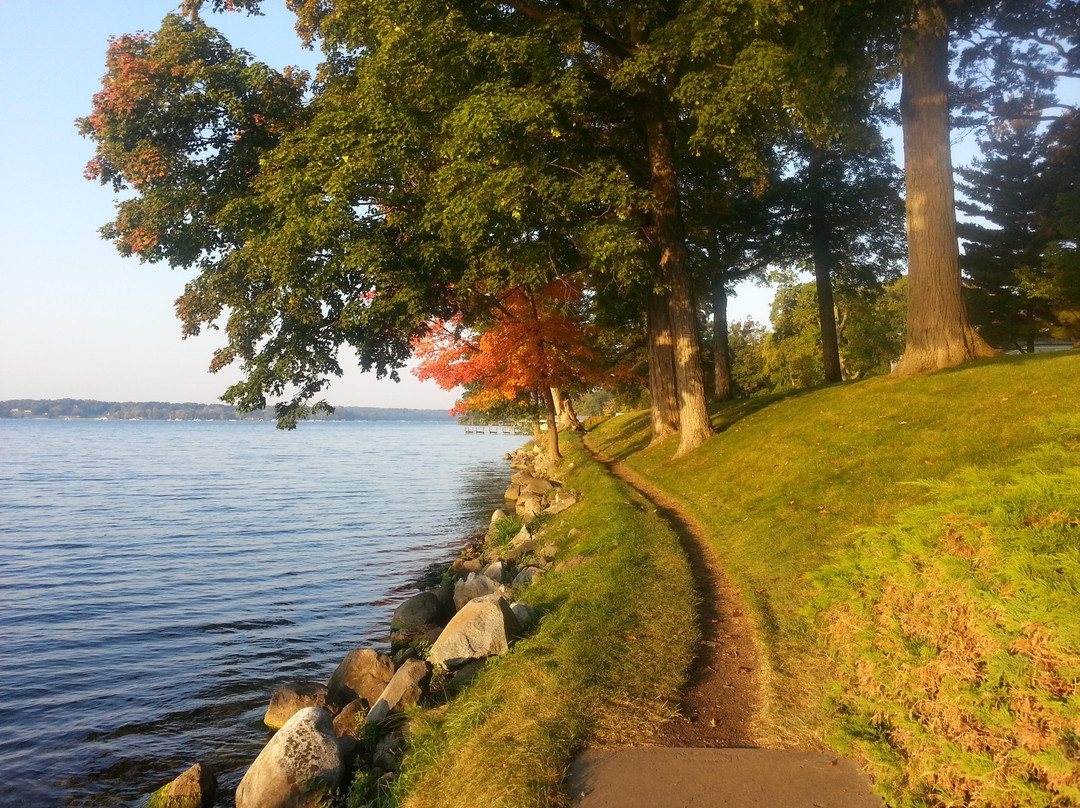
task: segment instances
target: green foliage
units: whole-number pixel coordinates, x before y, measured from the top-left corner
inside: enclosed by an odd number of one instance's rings
[[[513,538],[519,533],[524,524],[524,520],[518,514],[507,514],[493,523],[489,529],[486,544],[500,548],[508,545]]]
[[[1080,532],[1080,458],[1076,447],[1054,443],[1038,447],[1007,469],[968,468],[930,487],[934,501],[899,513],[890,524],[863,532],[843,560],[815,576],[823,592],[815,608],[823,610],[824,631],[844,677],[833,698],[839,714],[839,744],[869,759],[889,803],[899,806],[960,805],[982,808],[1071,805],[1080,800],[1080,693],[1075,685],[1080,678]],[[1063,434],[1076,436],[1080,420],[1073,417]]]

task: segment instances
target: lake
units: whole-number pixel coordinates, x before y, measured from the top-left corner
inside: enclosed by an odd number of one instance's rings
[[[260,720],[275,686],[297,678],[326,679],[349,649],[368,646],[388,647],[388,621],[395,605],[413,593],[430,566],[451,561],[468,537],[484,529],[508,482],[510,469],[500,456],[524,442],[523,436],[465,435],[459,425],[438,423],[318,422],[287,433],[258,422],[0,421],[0,780],[6,788],[4,803],[23,806],[129,806],[198,760],[212,766],[229,793],[270,735]]]

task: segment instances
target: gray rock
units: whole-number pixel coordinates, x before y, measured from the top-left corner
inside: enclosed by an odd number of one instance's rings
[[[395,649],[407,646],[434,642],[443,629],[441,625],[434,624],[420,626],[415,628],[395,630],[390,635],[391,646]]]
[[[369,705],[375,702],[395,672],[392,659],[371,649],[356,649],[349,653],[334,672],[328,681],[329,699],[332,704],[342,707],[356,698],[361,698]]]
[[[236,790],[236,808],[317,808],[328,802],[341,783],[344,767],[330,714],[321,708],[309,707],[299,711],[271,738],[247,771]]]
[[[528,566],[519,571],[513,580],[513,586],[527,585],[531,584],[533,580],[543,574],[544,570],[535,566]]]
[[[452,619],[429,652],[429,661],[452,669],[459,668],[470,660],[504,653],[508,650],[510,643],[520,635],[520,627],[506,600],[496,593],[471,600]]]
[[[339,738],[348,736],[359,738],[366,723],[365,717],[368,707],[362,699],[357,698],[344,707],[341,711],[333,720],[333,726],[336,734]]]
[[[555,488],[555,484],[548,480],[540,478],[534,478],[522,486],[521,493],[527,493],[543,495],[551,491]]]
[[[531,519],[541,513],[544,507],[544,501],[542,496],[532,493],[522,493],[517,499],[515,503],[515,511],[525,519]]]
[[[502,583],[504,576],[504,565],[499,561],[495,561],[483,569],[482,574],[497,583]]]
[[[454,606],[459,610],[472,600],[476,598],[497,593],[499,589],[499,585],[489,577],[475,572],[470,572],[468,578],[457,582],[454,593]]]
[[[533,627],[539,619],[539,611],[535,608],[529,605],[522,603],[516,602],[511,605],[511,611],[517,619],[519,625],[522,631],[527,631]]]
[[[447,695],[452,697],[462,691],[467,685],[473,681],[486,664],[486,659],[475,659],[467,662],[458,669],[453,674],[446,682],[444,686],[444,690]]]
[[[555,501],[544,508],[543,513],[550,515],[554,515],[562,512],[575,505],[578,501],[577,496],[569,492],[565,493],[560,492],[556,496]]]
[[[428,590],[414,595],[398,605],[393,614],[391,621],[391,630],[406,629],[413,629],[426,625],[438,624],[441,620],[442,606],[436,591]]]
[[[320,682],[305,680],[284,685],[275,690],[264,717],[264,723],[271,729],[279,729],[299,710],[308,707],[328,708],[328,688]]]
[[[411,659],[404,662],[368,713],[367,723],[382,723],[393,713],[402,713],[419,702],[426,693],[430,682],[432,667],[430,663],[419,659]]]
[[[153,793],[146,804],[146,808],[210,808],[216,799],[218,786],[216,778],[209,768],[197,763],[172,781]]]
[[[396,771],[400,769],[401,759],[401,753],[404,747],[405,740],[402,734],[398,732],[392,732],[381,738],[376,746],[372,761],[375,766],[391,771]]]

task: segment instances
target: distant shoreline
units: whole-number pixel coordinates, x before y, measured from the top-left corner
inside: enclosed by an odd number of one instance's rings
[[[155,402],[110,402],[81,399],[23,399],[0,401],[0,419],[147,421],[276,421],[276,415],[271,408],[240,415],[232,405],[218,404]],[[343,407],[336,407],[333,414],[320,413],[308,417],[309,421],[402,421],[456,423],[456,419],[445,410],[378,407]]]

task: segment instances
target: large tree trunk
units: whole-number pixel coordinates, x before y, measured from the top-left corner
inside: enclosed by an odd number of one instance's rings
[[[970,325],[962,298],[956,226],[947,93],[949,78],[947,17],[941,0],[926,0],[918,11],[915,21],[902,38],[902,82],[901,107],[904,143],[909,274],[907,336],[905,354],[893,373],[902,376],[953,366],[981,357],[995,355],[993,351]]]
[[[560,432],[585,432],[585,427],[578,418],[574,409],[571,397],[562,394],[560,388],[552,387],[551,390],[558,418],[558,428]]]
[[[825,199],[822,173],[825,156],[822,149],[815,147],[811,153],[808,168],[808,177],[812,201],[809,212],[809,231],[817,294],[824,374],[826,382],[832,383],[842,381],[843,377],[839,352],[839,344],[836,323],[832,278],[835,266],[835,260],[831,248],[832,241]]]
[[[558,461],[561,457],[559,449],[557,414],[551,388],[545,387],[539,391],[545,407],[547,428],[546,433],[547,450],[548,458],[552,461]]]
[[[729,336],[729,326],[727,314],[728,298],[723,274],[719,272],[712,277],[713,326],[714,388],[717,401],[728,401],[733,398]]]
[[[685,233],[677,186],[673,125],[665,113],[665,103],[659,92],[644,100],[642,110],[650,163],[650,189],[655,197],[652,209],[653,232],[659,254],[660,277],[667,288],[674,346],[680,439],[675,456],[681,456],[697,447],[713,434],[706,404],[697,327],[697,311],[694,303]]]
[[[649,377],[652,425],[652,444],[661,442],[677,432],[679,427],[679,417],[675,378],[674,344],[667,301],[664,296],[650,292],[647,313],[647,330]]]

